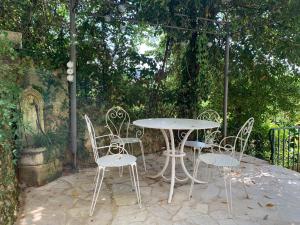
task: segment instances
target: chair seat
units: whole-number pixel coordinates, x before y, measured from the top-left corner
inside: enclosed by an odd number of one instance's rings
[[[97,166],[106,167],[115,167],[128,166],[134,164],[136,161],[136,157],[128,154],[115,154],[113,155],[108,155],[98,158],[96,162],[99,165]]]
[[[122,143],[126,144],[133,143],[139,143],[140,141],[140,139],[138,138],[121,138],[117,139],[113,139],[112,142],[113,143],[121,144]]]
[[[196,148],[202,149],[203,148],[209,148],[213,145],[210,144],[207,144],[203,142],[197,141],[186,141],[185,144],[185,146]]]
[[[199,156],[199,160],[203,161],[204,163],[216,166],[223,167],[235,167],[239,165],[239,161],[231,156],[230,155],[220,154],[210,153],[206,153]]]

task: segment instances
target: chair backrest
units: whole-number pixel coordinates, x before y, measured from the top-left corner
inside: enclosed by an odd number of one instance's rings
[[[129,115],[123,108],[119,106],[115,106],[108,110],[106,114],[106,125],[108,129],[109,129],[111,133],[120,137],[124,137],[124,135],[126,135],[125,137],[128,137],[128,131],[130,124],[130,119]]]
[[[202,120],[208,120],[220,123],[222,122],[222,118],[220,116],[216,111],[210,109],[208,110],[207,110],[203,112],[200,114],[199,115],[197,118],[197,119]]]
[[[250,135],[253,127],[254,122],[254,118],[252,117],[248,119],[240,129],[238,133],[234,142],[233,151],[233,155],[236,152],[238,145],[240,149],[239,150],[240,153],[239,160],[240,161],[246,148],[248,141]]]
[[[222,119],[218,113],[215,111],[210,109],[205,111],[204,111],[196,118],[199,120],[207,120],[219,123],[221,124],[222,120]],[[197,140],[201,139],[200,136],[204,139],[205,143],[209,138],[209,142],[214,142],[216,135],[220,132],[215,132],[216,129],[211,129],[207,130],[197,130],[196,133],[196,140]],[[178,130],[178,138],[181,142],[182,141],[187,132],[187,131]]]
[[[98,151],[101,149],[107,149],[106,155],[107,154],[128,154],[127,150],[122,146],[125,146],[122,140],[119,136],[115,135],[107,135],[105,136],[110,136],[110,138],[117,139],[119,139],[119,141],[115,143],[110,143],[110,145],[106,146],[100,146],[102,147],[97,146],[97,144],[95,132],[94,128],[88,116],[86,115],[85,114],[85,118],[88,130],[89,136],[91,143],[95,160],[96,162],[99,157]]]
[[[91,143],[94,156],[95,162],[99,157],[97,147],[95,131],[93,126],[88,116],[86,115],[84,115],[87,126],[89,135],[89,138]]]
[[[209,109],[210,110],[203,111],[197,118],[197,119],[202,120],[207,120],[219,123],[221,126],[222,119],[218,113],[216,111]],[[202,131],[197,130],[197,134],[196,138],[198,141],[200,137],[200,134],[204,135],[204,139],[206,143],[208,138],[212,140],[214,143],[217,132],[214,132],[216,129],[210,129],[206,130],[202,130]],[[217,130],[219,130],[219,126],[217,129]]]

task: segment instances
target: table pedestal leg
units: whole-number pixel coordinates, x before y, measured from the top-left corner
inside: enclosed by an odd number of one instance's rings
[[[160,177],[161,175],[162,177],[164,173],[168,166],[170,157],[167,153],[165,163],[163,168],[158,174],[151,176],[148,175],[147,177],[152,178],[154,179]],[[166,130],[161,129],[161,131],[163,134],[165,140],[166,146],[167,151],[170,151],[170,146],[168,137],[165,131]]]
[[[163,169],[157,174],[153,176],[148,176],[146,177],[152,178],[156,178],[161,176],[165,179],[164,174],[168,166],[171,156],[171,175],[170,182],[171,180],[170,187],[169,195],[168,199],[168,203],[171,203],[174,190],[175,180],[175,179],[181,181],[186,181],[189,179],[194,180],[194,182],[199,183],[206,183],[208,182],[201,181],[193,178],[193,177],[188,171],[185,166],[184,161],[184,145],[188,137],[191,133],[194,130],[189,130],[182,141],[180,148],[180,152],[176,157],[176,152],[174,136],[173,131],[172,129],[169,129],[170,141],[168,136],[165,130],[161,129],[161,131],[163,134],[165,140],[167,152],[166,157],[165,163]],[[182,180],[176,178],[175,170],[176,164],[176,158],[180,158],[181,165],[185,174],[187,175],[187,178],[186,178]],[[171,147],[170,145],[171,142]]]
[[[181,156],[180,160],[182,168],[184,172],[187,176],[189,178],[192,180],[194,180],[194,182],[199,183],[206,183],[208,182],[197,180],[199,179],[193,178],[193,177],[188,171],[185,166],[184,162],[184,158],[182,157]],[[183,140],[182,141],[180,148],[180,152],[183,153],[184,151],[184,146],[186,141],[188,137],[191,133],[194,130],[189,130],[186,134]]]
[[[172,157],[172,161],[170,162],[172,163],[171,168],[171,179],[170,190],[169,194],[168,203],[171,203],[174,189],[175,179],[175,163],[176,165],[175,156],[175,144],[174,139],[173,130],[169,130],[171,142]]]

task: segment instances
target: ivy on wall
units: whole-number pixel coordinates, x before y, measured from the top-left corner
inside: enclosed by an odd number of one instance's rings
[[[15,169],[17,158],[19,153],[21,136],[18,128],[21,120],[19,105],[20,89],[18,82],[22,76],[23,67],[22,66],[23,62],[19,61],[13,47],[13,44],[9,42],[5,34],[0,33],[0,112],[0,224],[4,224],[8,225],[13,224],[17,214],[18,198],[18,190]]]

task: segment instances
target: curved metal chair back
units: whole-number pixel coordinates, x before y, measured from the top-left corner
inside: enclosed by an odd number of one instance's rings
[[[99,157],[98,151],[102,149],[107,149],[106,155],[121,154],[128,154],[127,150],[123,147],[124,145],[123,141],[122,140],[119,136],[111,134],[112,135],[107,135],[101,136],[99,137],[103,137],[107,136],[111,139],[118,139],[120,140],[116,143],[110,143],[110,145],[106,146],[97,146],[97,144],[95,132],[94,128],[88,116],[86,115],[85,114],[85,119],[87,124],[89,136],[91,142],[95,160],[96,162]]]
[[[222,119],[218,113],[216,111],[209,109],[210,110],[203,111],[197,118],[197,119],[202,120],[207,120],[215,122],[220,123],[221,126]],[[205,142],[208,143],[208,140],[205,140],[209,138],[212,139],[209,141],[215,141],[216,135],[216,134],[220,132],[214,132],[217,129],[213,129],[211,130],[205,130],[203,131]],[[197,141],[199,138],[199,130],[197,130]],[[219,127],[218,126],[217,131],[219,130]]]
[[[239,131],[236,137],[233,148],[233,151],[237,151],[236,150],[238,144],[240,148],[239,150],[240,154],[239,161],[241,160],[244,150],[245,151],[248,141],[250,135],[253,127],[254,122],[254,118],[252,117],[246,121]]]
[[[221,149],[225,150],[225,152],[230,152],[231,155],[239,161],[240,161],[246,148],[248,141],[250,135],[253,127],[254,121],[254,117],[253,119],[252,117],[248,119],[240,129],[237,135],[235,136],[230,136],[224,137],[221,141],[219,145],[219,149],[221,152]],[[240,154],[238,158],[236,156],[235,152],[239,152]],[[231,140],[229,143],[227,142],[230,140]]]
[[[108,129],[109,129],[111,133],[120,137],[125,133],[126,136],[124,137],[128,137],[128,132],[130,123],[130,119],[129,115],[123,108],[119,106],[115,106],[108,110],[106,114],[106,125]]]
[[[197,118],[199,120],[208,120],[219,123],[221,124],[222,120],[222,119],[218,113],[215,111],[210,109],[201,113]],[[210,130],[205,130],[201,132],[202,131],[197,130],[196,133],[196,140],[200,140],[199,139],[200,134],[204,135],[204,141],[213,142],[216,136],[219,132],[217,132]],[[186,135],[186,131],[183,131],[179,130],[177,135],[179,140],[182,141],[185,135]],[[212,129],[215,130],[217,129]]]
[[[203,112],[200,114],[199,115],[197,118],[197,119],[202,120],[208,120],[220,123],[222,122],[222,118],[220,116],[216,111],[210,109],[208,110],[207,110]]]
[[[99,158],[97,146],[95,132],[94,128],[88,116],[86,115],[84,115],[87,126],[89,135],[89,139],[90,139],[93,151],[95,162]]]

